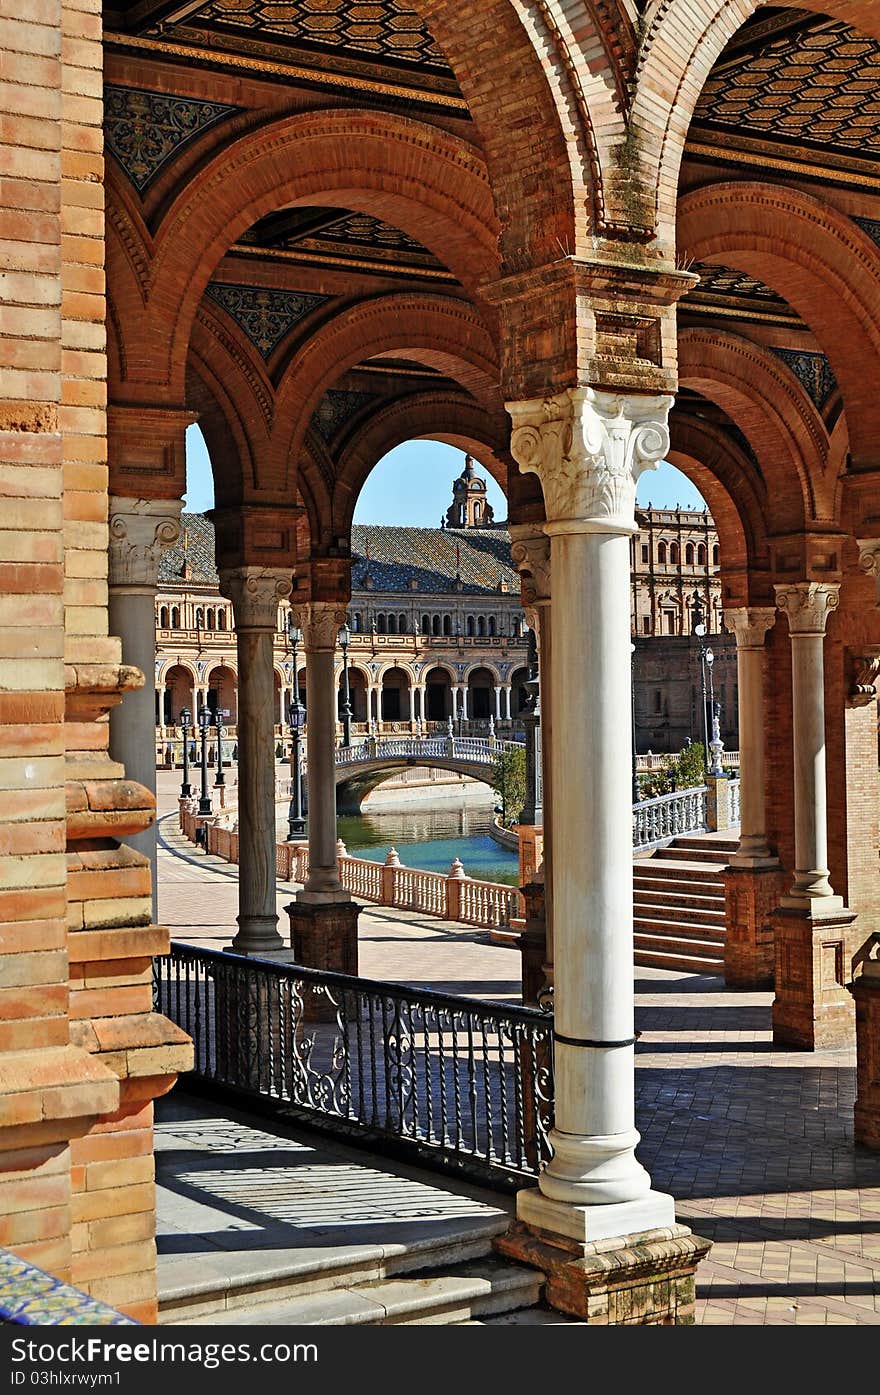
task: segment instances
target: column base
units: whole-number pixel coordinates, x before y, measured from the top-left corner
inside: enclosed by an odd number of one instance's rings
[[[286,947],[283,939],[277,928],[277,915],[238,915],[236,919],[239,929],[229,947],[229,951],[235,954],[262,958],[271,957],[284,951]]]
[[[298,898],[285,907],[290,923],[290,940],[295,962],[303,967],[354,976],[358,975],[358,919],[360,907],[351,900],[318,903]],[[325,995],[309,994],[307,1002],[305,990],[303,996],[306,1014],[310,1021],[336,1021],[336,1007]]]
[[[810,910],[781,906],[770,916],[775,944],[775,973],[776,993],[772,1008],[774,1043],[806,1050],[831,1049],[852,1045],[854,1037],[854,1003],[845,985],[849,978],[852,932],[857,913],[848,910],[836,896],[835,907]]]
[[[775,975],[775,951],[771,916],[779,904],[787,879],[787,875],[775,859],[768,863],[749,866],[732,863],[724,871],[725,907],[724,977],[726,986],[738,988],[765,988],[773,986]]]
[[[592,1325],[692,1325],[694,1321],[696,1267],[712,1247],[709,1242],[692,1234],[688,1228],[675,1223],[584,1242],[517,1220],[493,1245],[503,1255],[546,1274],[545,1301],[556,1310]],[[623,1211],[625,1207],[571,1209]]]
[[[875,1150],[880,1150],[880,962],[875,958],[869,958],[860,965],[858,974],[850,988],[855,1003],[857,1058],[857,1091],[854,1112],[854,1138],[856,1143]],[[876,954],[880,949],[877,935],[870,953]]]

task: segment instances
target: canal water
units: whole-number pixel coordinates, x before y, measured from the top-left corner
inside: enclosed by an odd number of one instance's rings
[[[338,834],[350,855],[382,863],[391,846],[396,848],[404,866],[447,874],[454,858],[459,858],[468,877],[511,885],[518,885],[518,856],[497,844],[487,832],[492,818],[492,806],[439,802],[435,805],[412,805],[406,809],[378,811],[357,816],[339,816]]]

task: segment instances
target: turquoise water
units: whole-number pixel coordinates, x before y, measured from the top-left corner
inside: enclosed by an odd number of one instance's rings
[[[382,863],[391,846],[396,848],[404,865],[422,870],[447,873],[453,860],[459,857],[467,875],[476,879],[518,885],[518,856],[496,844],[487,831],[492,816],[490,808],[459,805],[445,807],[439,803],[435,806],[413,807],[404,811],[385,811],[353,817],[341,816],[338,820],[338,836],[343,840],[350,855]]]

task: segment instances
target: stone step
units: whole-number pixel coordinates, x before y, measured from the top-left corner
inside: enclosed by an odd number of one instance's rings
[[[679,835],[674,840],[672,846],[681,848],[716,851],[723,852],[729,855],[739,849],[739,838],[724,838],[720,836],[707,837],[701,836]]]
[[[723,906],[710,910],[703,906],[692,904],[688,898],[680,897],[673,901],[657,903],[648,895],[634,897],[634,911],[637,916],[654,920],[665,921],[685,922],[705,927],[724,929],[726,921]]]
[[[504,1214],[445,1220],[439,1233],[390,1244],[343,1244],[333,1248],[310,1247],[287,1251],[259,1250],[195,1254],[181,1259],[169,1256],[160,1263],[159,1321],[164,1324],[183,1324],[207,1321],[232,1321],[235,1313],[271,1305],[282,1305],[318,1293],[325,1301],[329,1293],[432,1268],[451,1269],[459,1265],[492,1256],[492,1240],[506,1229],[510,1219]]]
[[[634,883],[634,896],[639,900],[657,905],[677,905],[682,902],[696,909],[702,908],[708,911],[723,913],[725,904],[724,893],[720,890],[709,890],[712,884],[706,883],[706,891],[694,891],[694,886],[699,884],[687,883],[667,885],[663,878],[654,878]]]
[[[659,921],[636,915],[634,919],[634,932],[638,935],[653,935],[669,941],[677,939],[699,942],[708,946],[723,948],[725,937],[724,929],[693,924],[686,921]]]
[[[718,851],[692,846],[683,847],[674,843],[667,847],[656,849],[651,860],[662,861],[670,861],[685,860],[691,864],[700,864],[713,865],[722,868],[727,866],[729,862],[729,854],[723,851]]]
[[[507,1314],[539,1304],[544,1284],[543,1273],[490,1258],[433,1272],[419,1273],[403,1278],[389,1278],[316,1293],[292,1296],[282,1303],[259,1303],[250,1307],[217,1313],[190,1321],[212,1325],[235,1326],[356,1325],[389,1325],[464,1324],[484,1315]]]
[[[638,947],[634,956],[634,962],[637,967],[663,968],[686,973],[704,974],[718,976],[722,970],[723,960],[690,954],[684,954],[662,949],[651,949]]]
[[[713,864],[698,863],[682,860],[667,860],[659,861],[651,859],[634,866],[634,882],[647,877],[674,885],[677,881],[700,882],[720,894],[723,890],[723,879],[713,868]]]

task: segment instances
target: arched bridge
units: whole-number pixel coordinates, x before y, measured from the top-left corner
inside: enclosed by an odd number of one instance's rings
[[[428,737],[381,740],[369,739],[360,745],[338,748],[336,755],[337,808],[342,812],[357,812],[365,796],[379,784],[408,767],[431,767],[448,770],[488,783],[493,762],[500,753],[508,749],[524,749],[521,743],[484,738],[441,735]]]

